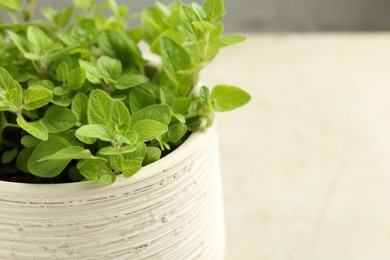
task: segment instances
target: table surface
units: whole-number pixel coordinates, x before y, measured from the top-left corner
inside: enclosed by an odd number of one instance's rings
[[[390,33],[375,34],[371,33],[347,34],[328,33],[324,34],[282,34],[248,35],[247,42],[221,50],[216,60],[207,68],[202,77],[203,81],[211,86],[222,83],[240,86],[252,94],[252,99],[249,105],[235,111],[218,115],[227,236],[226,260],[246,259],[289,260],[379,260],[390,259],[390,104]]]

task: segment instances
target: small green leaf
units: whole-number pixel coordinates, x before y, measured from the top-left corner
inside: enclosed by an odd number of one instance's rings
[[[112,169],[108,163],[102,160],[84,160],[86,161],[81,161],[79,162],[78,167],[80,172],[86,179],[91,180],[95,180],[101,183],[106,184],[111,184],[115,181],[116,177],[114,173],[113,174]]]
[[[79,125],[83,125],[88,123],[87,111],[88,105],[88,98],[85,94],[81,93],[77,93],[73,99],[71,109],[73,113],[76,117]]]
[[[233,45],[241,42],[247,39],[245,38],[247,37],[235,35],[227,35],[229,36],[224,36],[218,39],[216,44],[218,48],[221,48]]]
[[[183,25],[184,29],[188,36],[192,41],[197,41],[202,36],[200,32],[196,30],[193,24],[193,22],[201,20],[197,14],[191,7],[184,5],[181,8],[181,18]]]
[[[32,50],[30,50],[30,45],[26,38],[21,36],[21,35],[15,33],[11,31],[8,31],[8,34],[11,40],[20,51],[24,54],[28,53]]]
[[[129,102],[130,108],[132,113],[134,113],[141,109],[157,103],[157,98],[152,95],[146,91],[142,89],[136,88],[134,88],[129,91]]]
[[[251,98],[249,94],[243,90],[237,87],[224,85],[219,85],[214,87],[210,95],[213,100],[214,105],[214,109],[219,112],[229,111],[244,105],[249,102]]]
[[[45,127],[41,122],[26,122],[24,118],[22,116],[18,116],[17,119],[17,124],[24,130],[33,136],[41,140],[48,140],[48,131]]]
[[[113,99],[105,92],[101,90],[97,89],[92,91],[89,97],[88,104],[88,120],[90,124],[98,124],[106,126],[109,125],[110,119],[111,121],[110,114],[110,107],[111,109],[113,103]]]
[[[34,148],[25,148],[20,151],[16,160],[16,165],[18,169],[19,170],[25,173],[30,173],[27,166],[28,165],[28,161],[32,154],[34,150]]]
[[[120,76],[117,82],[116,88],[121,90],[126,89],[140,85],[145,83],[148,82],[148,78],[142,75],[136,74],[125,74],[121,76]]]
[[[67,84],[70,88],[75,89],[81,88],[83,85],[86,79],[86,74],[85,70],[79,67],[77,67],[69,71],[69,74]]]
[[[213,24],[206,21],[195,21],[191,23],[193,24],[192,25],[196,27],[199,30],[204,33],[209,31],[217,29],[215,28],[217,27],[213,25]]]
[[[56,44],[53,41],[53,40],[48,37],[39,27],[35,26],[29,26],[27,30],[27,38],[30,43],[37,49],[43,52],[46,52],[57,48]]]
[[[225,14],[225,10],[223,2],[223,0],[206,0],[202,6],[203,9],[208,18],[212,23],[221,21]]]
[[[187,112],[191,105],[191,99],[187,97],[182,97],[174,99],[173,104],[173,110],[175,113],[184,114]]]
[[[64,107],[53,105],[49,107],[44,116],[41,120],[42,123],[50,133],[59,133],[69,129],[76,125],[77,121],[76,117],[70,109]]]
[[[54,17],[55,17],[57,13],[56,10],[50,7],[46,6],[42,7],[40,11],[41,11],[41,13],[46,19],[50,21],[54,21]]]
[[[33,174],[37,176],[46,178],[50,178],[54,177],[58,175],[64,170],[71,160],[69,159],[50,161],[39,161],[45,157],[54,154],[58,151],[70,146],[68,142],[62,138],[58,137],[52,137],[47,141],[43,142],[36,147],[28,161],[27,167],[29,171]]]
[[[133,125],[140,121],[147,119],[157,121],[165,125],[168,125],[171,119],[171,110],[168,105],[159,104],[155,104],[157,105],[152,105],[142,109],[138,110],[137,112],[132,115],[132,120],[131,124]]]
[[[108,124],[108,129],[109,127],[110,132],[123,134],[129,131],[130,129],[130,125],[131,119],[129,110],[127,108],[123,102],[119,100],[114,100],[110,108],[110,112]]]
[[[187,51],[180,45],[171,39],[166,37],[162,37],[160,41],[161,49],[161,55],[163,63],[164,70],[170,80],[175,83],[176,86],[179,87],[179,84],[183,77],[177,72],[183,70],[191,70],[192,66],[190,57]],[[186,91],[181,91],[183,95]]]
[[[94,6],[96,1],[94,0],[73,0],[74,5],[79,9],[81,10],[88,11],[92,10],[92,9]]]
[[[0,6],[1,6],[11,12],[17,11],[21,12],[23,9],[21,3],[20,5],[20,0],[1,0],[0,2]]]
[[[59,81],[63,82],[67,82],[69,78],[69,68],[66,62],[63,62],[59,64],[56,69],[56,79]]]
[[[21,144],[27,148],[34,148],[38,146],[42,141],[33,136],[30,135],[26,135],[21,138]]]
[[[100,84],[101,82],[101,73],[98,68],[97,65],[87,61],[81,60],[80,59],[79,63],[81,67],[85,69],[86,75],[86,79],[87,77],[88,81],[94,84]]]
[[[27,110],[33,110],[44,106],[48,104],[51,100],[53,96],[53,92],[44,87],[30,87],[24,92],[23,97],[23,101],[24,103],[23,108]]]
[[[89,150],[88,149],[84,149],[78,146],[70,146],[64,148],[53,154],[43,157],[37,161],[40,162],[51,160],[71,160],[75,159],[79,160],[84,159],[92,159],[90,160],[96,159],[105,160],[102,158],[93,156]]]
[[[12,162],[17,156],[18,154],[18,149],[16,148],[12,148],[14,149],[4,151],[1,157],[1,163],[4,164],[8,164]]]
[[[99,70],[102,74],[103,76],[108,78],[115,79],[119,78],[122,72],[122,65],[120,61],[120,60],[108,57],[109,56],[101,56],[97,61],[97,66]]]
[[[110,146],[101,148],[98,152],[99,154],[108,156],[112,155],[116,155],[130,153],[136,150],[136,147],[131,145],[127,145],[119,148],[117,148]]]
[[[187,126],[183,123],[177,122],[179,123],[176,123],[169,125],[168,134],[169,141],[175,143],[179,142],[185,135],[187,132]]]
[[[113,169],[118,172],[122,173],[124,177],[129,177],[133,175],[139,171],[142,167],[142,165],[140,161],[136,160],[130,160],[126,159],[121,155],[112,155],[114,156],[110,156],[110,164]]]
[[[58,13],[54,16],[54,22],[61,28],[66,26],[69,22],[73,14],[73,7],[68,7],[62,11]]]
[[[96,138],[101,140],[110,142],[114,141],[114,137],[112,137],[109,133],[108,129],[103,125],[95,124],[88,124],[90,125],[85,125],[76,130],[76,136],[79,137],[92,138]],[[84,140],[79,140],[82,141]]]
[[[161,157],[162,152],[161,151],[159,148],[155,147],[147,147],[146,152],[146,154],[143,163],[145,165],[147,165],[156,161],[158,161]]]
[[[122,175],[125,177],[130,177],[136,173],[142,168],[142,164],[139,161],[135,160],[124,160],[123,162],[121,172],[122,170]]]
[[[0,67],[0,110],[7,110],[11,109],[16,110],[20,110],[20,109],[22,105],[22,88],[17,81],[15,81],[12,77],[4,68]]]
[[[168,128],[166,125],[159,122],[155,120],[146,119],[137,122],[134,124],[133,129],[138,135],[138,142],[145,142],[153,139],[167,132]]]

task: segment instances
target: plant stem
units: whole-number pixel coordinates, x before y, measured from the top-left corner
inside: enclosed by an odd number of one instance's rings
[[[14,24],[18,24],[19,23],[14,11],[10,11],[9,14],[11,19]]]

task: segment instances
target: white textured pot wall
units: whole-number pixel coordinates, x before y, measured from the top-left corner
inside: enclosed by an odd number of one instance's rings
[[[158,162],[146,167],[139,173],[131,178],[120,178],[115,184],[108,186],[101,186],[93,182],[55,185],[23,184],[0,182],[0,259],[222,259],[224,248],[224,230],[221,185],[220,181],[217,134],[214,128],[206,131],[194,134],[178,149]]]

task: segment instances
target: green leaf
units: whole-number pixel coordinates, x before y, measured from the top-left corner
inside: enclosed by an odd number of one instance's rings
[[[68,107],[72,102],[72,96],[68,95],[62,95],[58,96],[54,95],[51,101],[53,104],[64,107]]]
[[[20,151],[16,160],[16,165],[18,169],[19,170],[26,173],[30,173],[27,166],[29,158],[30,158],[34,150],[34,148],[25,148]]]
[[[136,173],[142,168],[142,164],[139,161],[135,160],[124,160],[121,167],[122,175],[125,177],[130,177]]]
[[[128,145],[117,148],[110,146],[101,148],[98,152],[99,154],[108,156],[112,155],[116,155],[130,153],[136,150],[137,149],[135,146],[131,145]]]
[[[125,74],[121,76],[120,76],[117,82],[116,88],[122,90],[134,87],[145,83],[148,82],[149,79],[146,77],[142,75],[138,74]]]
[[[66,26],[69,22],[73,14],[73,7],[68,7],[62,11],[58,13],[54,16],[54,22],[61,28]]]
[[[134,113],[141,109],[157,103],[156,97],[155,97],[148,92],[142,89],[136,88],[134,88],[129,91],[129,102],[130,108],[132,113]]]
[[[110,108],[110,112],[108,126],[110,132],[123,134],[129,131],[130,129],[130,125],[131,119],[129,110],[127,108],[123,102],[119,100],[114,100]]]
[[[29,26],[27,30],[27,38],[28,40],[34,47],[43,52],[46,52],[51,50],[56,49],[56,45],[39,27],[35,26]]]
[[[98,124],[106,126],[108,126],[110,121],[111,121],[110,114],[110,109],[113,103],[113,99],[105,92],[101,90],[97,89],[92,91],[89,97],[88,104],[88,120],[90,124]]]
[[[125,67],[129,65],[129,59],[124,59],[131,56],[131,52],[129,50],[126,46],[126,43],[122,40],[120,36],[113,31],[111,30],[105,30],[100,33],[98,40],[98,43],[101,50],[103,54],[120,60],[125,63],[123,64]]]
[[[69,68],[66,62],[62,62],[57,66],[56,71],[56,79],[59,81],[63,82],[63,83],[68,81],[69,77]]]
[[[86,79],[86,71],[83,69],[79,67],[77,67],[69,71],[69,75],[68,77],[67,84],[70,88],[74,89],[78,89],[82,87]]]
[[[76,125],[77,121],[76,117],[70,109],[64,107],[53,105],[49,107],[44,116],[41,120],[42,124],[45,126],[49,133],[59,133],[72,128],[72,127]]]
[[[249,102],[251,98],[249,94],[243,90],[237,87],[224,85],[219,85],[214,87],[210,95],[213,100],[214,109],[219,112],[229,111],[244,105]]]
[[[94,84],[100,84],[101,82],[101,74],[97,66],[97,65],[87,61],[81,60],[79,61],[80,67],[84,68],[86,73],[86,77],[88,80],[90,82]]]
[[[42,7],[40,11],[41,11],[41,13],[46,19],[50,21],[54,21],[54,17],[55,17],[57,13],[56,10],[50,7],[46,6]]]
[[[191,99],[187,97],[182,97],[174,99],[173,104],[173,110],[175,113],[184,114],[187,112],[191,105]]]
[[[79,170],[80,172],[86,179],[91,180],[95,180],[101,183],[106,184],[111,184],[115,181],[116,177],[114,173],[113,174],[112,169],[108,163],[104,161],[100,160],[87,160],[85,161],[81,161],[78,165]]]
[[[206,21],[196,21],[192,22],[192,25],[202,32],[204,33],[209,31],[217,29],[215,28],[217,27],[213,25],[213,24]]]
[[[36,147],[27,163],[28,170],[33,174],[37,176],[46,178],[50,178],[54,177],[58,175],[64,170],[71,160],[69,159],[50,161],[39,161],[43,158],[51,155],[71,145],[68,142],[62,138],[58,137],[52,137],[47,141],[43,142]]]
[[[142,163],[146,154],[146,147],[145,143],[141,142],[139,142],[134,144],[134,145],[136,148],[135,152],[124,154],[120,155],[126,160],[136,160]]]
[[[181,46],[177,43],[169,38],[163,36],[160,41],[161,49],[161,53],[163,64],[164,69],[169,79],[173,81],[178,88],[180,82],[182,78],[178,71],[191,69],[192,66],[190,57],[186,50]]]
[[[196,12],[191,8],[188,6],[183,5],[181,8],[181,17],[184,29],[188,37],[193,41],[197,41],[202,36],[199,31],[196,30],[194,24],[193,26],[193,22],[199,21],[200,19]]]
[[[185,135],[187,132],[187,126],[183,123],[178,122],[170,125],[168,131],[168,137],[170,142],[176,143],[180,141]]]
[[[27,110],[33,110],[44,106],[48,104],[52,98],[53,96],[53,92],[44,87],[30,87],[24,92],[23,97],[23,104],[24,102],[23,108]]]
[[[17,81],[14,80],[11,76],[4,68],[0,67],[0,110],[7,110],[11,109],[16,110],[20,110],[20,109],[22,105],[22,88]]]
[[[71,109],[74,115],[76,116],[78,125],[83,125],[88,123],[87,111],[88,105],[88,98],[85,94],[81,93],[77,93],[73,99]]]
[[[241,42],[247,39],[245,38],[247,37],[235,35],[230,35],[228,36],[224,36],[218,39],[217,42],[217,47],[220,48],[221,48],[233,45]]]
[[[92,9],[94,6],[96,1],[94,0],[73,0],[74,5],[79,9],[81,10],[88,11],[92,10]]]
[[[120,60],[108,57],[109,56],[101,56],[97,61],[97,66],[99,70],[102,74],[103,76],[108,78],[115,79],[119,78],[122,72],[122,65],[120,61]]]
[[[26,122],[24,118],[22,116],[18,116],[17,119],[17,124],[24,130],[33,136],[41,140],[48,140],[48,131],[45,127],[41,122]]]
[[[132,120],[131,124],[133,125],[140,121],[147,119],[156,121],[161,123],[165,125],[168,125],[171,120],[171,110],[168,105],[159,104],[155,104],[139,110],[135,113],[132,116]]]
[[[207,16],[202,7],[203,6],[201,6],[197,3],[192,3],[191,5],[192,9],[197,15],[200,21],[201,20],[206,20],[207,18]]]
[[[4,151],[1,157],[1,163],[4,164],[8,164],[12,162],[17,156],[18,154],[18,149],[16,148],[12,148],[14,149]]]
[[[161,151],[159,148],[155,147],[147,147],[146,152],[146,154],[143,163],[145,165],[147,165],[156,161],[158,161],[161,157],[162,152]]]
[[[147,119],[136,122],[135,125],[134,123],[133,129],[138,135],[138,142],[145,142],[153,139],[167,132],[168,128],[166,125],[154,120]]]
[[[108,130],[104,125],[94,124],[88,124],[90,125],[86,125],[82,126],[76,130],[76,136],[82,141],[79,137],[92,138],[96,138],[105,141],[110,142],[114,141],[114,137],[110,135]]]
[[[75,159],[79,160],[84,159],[92,159],[90,160],[96,159],[105,160],[102,158],[93,156],[89,150],[78,146],[70,146],[64,148],[53,154],[43,157],[42,158],[38,160],[38,162],[42,162],[50,160],[71,160]]]
[[[21,35],[15,33],[11,31],[8,31],[8,34],[11,40],[20,51],[25,54],[30,52],[30,45],[26,38],[21,36]]]
[[[174,100],[177,96],[177,93],[171,88],[165,87],[161,87],[160,91],[160,95],[161,103],[169,106],[173,106]]]
[[[142,165],[140,161],[136,160],[130,160],[126,159],[121,155],[113,155],[115,156],[110,156],[110,164],[113,169],[118,172],[122,173],[124,177],[129,177],[133,175],[141,169]]]
[[[21,12],[23,9],[21,3],[20,5],[20,0],[0,0],[0,6],[12,12],[17,11]]]
[[[21,144],[27,148],[34,148],[38,146],[42,141],[39,139],[30,135],[24,135],[21,139]]]
[[[206,0],[202,6],[202,7],[204,11],[211,23],[217,22],[221,21],[225,14],[225,10],[223,2],[223,0]]]

